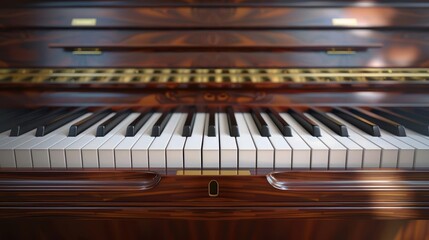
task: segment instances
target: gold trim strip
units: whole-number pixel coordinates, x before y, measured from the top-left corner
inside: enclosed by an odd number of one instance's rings
[[[218,175],[225,176],[229,176],[240,175],[247,176],[251,175],[251,174],[250,170],[194,170],[190,169],[192,170],[177,170],[176,175],[196,176],[204,175],[207,176],[220,176]]]
[[[333,18],[332,21],[332,25],[335,26],[357,26],[358,24],[358,23],[357,19],[353,18]]]
[[[350,50],[331,50],[327,51],[327,54],[332,55],[345,55],[354,54],[357,52]]]
[[[71,52],[75,55],[98,55],[102,54],[102,51],[97,48],[91,49],[86,49],[78,48]]]
[[[71,22],[71,26],[83,27],[96,26],[97,22],[97,19],[95,18],[73,18]]]

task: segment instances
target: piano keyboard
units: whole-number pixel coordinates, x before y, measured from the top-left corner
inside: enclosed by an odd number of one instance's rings
[[[229,107],[222,111],[199,112],[194,108],[184,109],[153,109],[135,110],[127,109],[116,112],[110,109],[65,108],[13,109],[0,109],[0,165],[1,169],[16,168],[77,169],[86,168],[124,169],[128,168],[149,169],[233,169],[237,170],[248,169],[336,170],[345,169],[422,169],[429,168],[429,108],[419,107],[392,107],[384,108],[352,107],[289,109],[279,111],[275,109],[255,108],[250,111],[237,111]]]

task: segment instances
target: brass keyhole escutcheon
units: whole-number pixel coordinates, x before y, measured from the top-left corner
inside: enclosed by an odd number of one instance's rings
[[[210,197],[217,197],[219,194],[219,183],[215,180],[211,180],[208,185],[208,193]]]

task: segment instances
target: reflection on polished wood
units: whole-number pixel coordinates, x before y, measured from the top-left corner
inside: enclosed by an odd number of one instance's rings
[[[158,175],[146,172],[119,170],[115,172],[91,171],[79,171],[62,172],[54,171],[23,172],[19,171],[0,172],[0,219],[35,216],[46,217],[54,215],[93,219],[106,218],[113,219],[136,218],[214,220],[231,219],[300,219],[309,217],[322,219],[364,217],[375,219],[413,219],[428,218],[429,212],[425,204],[429,199],[429,173],[422,171],[345,171],[279,172],[266,175],[178,175]],[[208,183],[213,180],[219,182],[219,195],[214,198],[208,195]],[[120,213],[116,212],[117,207],[121,208]],[[98,211],[105,214],[93,214]]]
[[[340,8],[330,7],[300,8],[278,7],[269,2],[261,6],[253,7],[242,5],[231,7],[220,7],[188,6],[184,5],[173,7],[166,7],[162,6],[150,7],[117,8],[105,6],[94,8],[58,7],[53,11],[49,8],[5,8],[0,11],[0,28],[77,28],[70,23],[72,19],[78,17],[93,18],[97,19],[95,28],[119,28],[123,27],[147,29],[193,29],[197,28],[239,29],[294,28],[342,28],[333,25],[332,20],[336,18],[347,18],[356,19],[356,28],[370,28],[407,27],[411,29],[420,29],[428,27],[429,23],[426,9],[409,7],[396,8],[386,7],[362,7],[348,6]]]

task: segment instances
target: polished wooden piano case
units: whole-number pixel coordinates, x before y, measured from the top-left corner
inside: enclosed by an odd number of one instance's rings
[[[6,2],[0,13],[0,105],[4,108],[34,108],[46,106],[107,106],[114,109],[148,107],[196,106],[201,112],[208,107],[220,108],[231,106],[244,111],[254,107],[273,107],[281,110],[290,106],[306,109],[310,106],[429,106],[429,49],[428,44],[429,4],[424,1],[289,1],[218,1],[204,0],[198,1],[146,0],[117,2],[97,1],[80,2],[28,1],[14,5]],[[144,239],[148,238],[181,239],[429,239],[429,173],[424,169],[303,170],[289,169],[201,170],[115,169],[15,169],[2,167],[0,174],[0,239]],[[162,73],[182,76],[174,80],[134,81],[126,75],[156,74],[157,70]],[[197,74],[212,76],[194,81],[186,80],[194,68]],[[259,79],[241,80],[246,75],[268,74],[269,81]],[[241,72],[235,80],[224,81],[221,74]],[[289,80],[276,80],[282,70],[288,71]],[[122,72],[117,81],[109,74],[118,70]],[[354,79],[345,79],[348,72],[359,75]],[[78,79],[68,81],[64,76]],[[45,77],[55,79],[46,82]]]

